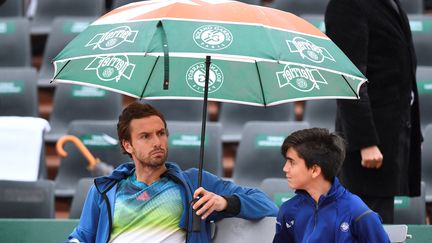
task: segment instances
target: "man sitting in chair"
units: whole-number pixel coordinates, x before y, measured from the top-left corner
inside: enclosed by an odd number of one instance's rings
[[[280,209],[276,225],[276,232],[273,242],[385,242],[390,242],[381,222],[379,215],[368,208],[366,204],[357,196],[351,193],[340,184],[336,176],[342,164],[345,154],[345,143],[342,138],[326,129],[316,128],[295,131],[285,139],[281,147],[282,155],[287,159],[283,170],[286,174],[289,186],[296,190],[296,196],[283,203]]]

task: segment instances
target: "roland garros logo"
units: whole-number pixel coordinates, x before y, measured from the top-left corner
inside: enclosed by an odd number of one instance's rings
[[[189,87],[196,92],[200,93],[204,93],[205,85],[205,63],[196,63],[190,67],[187,71],[186,76],[186,81]],[[222,86],[224,79],[223,73],[219,67],[211,63],[209,71],[209,77],[208,94],[216,91]]]
[[[231,45],[233,40],[233,36],[231,32],[227,29],[221,26],[217,25],[206,25],[200,27],[193,32],[193,38],[196,44],[202,48],[208,50],[221,50],[226,48]]]
[[[307,59],[313,62],[317,63],[321,63],[326,59],[328,59],[335,62],[335,60],[328,51],[324,48],[316,45],[310,41],[304,38],[300,37],[296,37],[291,40],[286,40],[286,42],[290,50],[290,52],[295,53],[299,53],[303,59]]]
[[[130,80],[135,68],[135,64],[130,63],[128,57],[123,55],[119,55],[117,56],[113,56],[97,57],[83,70],[90,71],[95,71],[98,78],[102,81],[111,81],[115,80],[117,82],[123,77]]]
[[[283,86],[289,85],[299,91],[304,92],[309,92],[315,89],[320,89],[320,84],[327,85],[328,83],[317,69],[312,69],[304,67],[299,65],[290,64],[285,66],[284,70],[276,73],[280,88],[285,87]]]
[[[129,26],[122,26],[115,28],[103,33],[96,34],[84,47],[89,47],[93,46],[94,51],[95,49],[108,50],[114,48],[125,42],[133,43],[135,41],[138,31],[132,31]]]

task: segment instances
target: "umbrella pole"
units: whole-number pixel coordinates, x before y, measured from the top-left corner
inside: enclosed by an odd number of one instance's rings
[[[198,184],[197,188],[201,187],[202,185],[203,162],[204,158],[205,133],[206,129],[207,112],[208,96],[209,71],[211,63],[211,58],[210,56],[206,56],[206,60],[205,62],[206,66],[205,73],[205,78],[204,97],[203,102],[202,123],[201,132],[200,149],[200,153],[198,169],[199,169],[198,174]],[[201,217],[196,214],[196,210],[193,210],[193,214],[192,227],[193,231],[200,231],[200,225],[201,219],[199,218]],[[194,202],[197,201],[200,197],[196,198],[194,198]]]

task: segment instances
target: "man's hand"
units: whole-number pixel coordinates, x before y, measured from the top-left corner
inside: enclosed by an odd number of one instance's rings
[[[382,166],[383,156],[381,152],[377,146],[372,146],[361,149],[361,165],[366,168],[377,169],[381,167]]]
[[[203,220],[209,216],[213,211],[221,211],[225,210],[227,206],[227,202],[223,197],[208,191],[201,187],[194,192],[194,198],[201,197],[198,201],[193,204],[193,209],[195,210],[199,208],[199,209],[196,213],[201,216]]]

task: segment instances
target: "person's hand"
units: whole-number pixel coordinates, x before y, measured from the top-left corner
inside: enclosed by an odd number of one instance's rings
[[[383,156],[381,152],[377,146],[372,146],[361,149],[361,165],[366,168],[377,169],[381,167],[382,166]]]
[[[227,202],[223,197],[216,194],[208,191],[201,187],[194,192],[194,198],[200,197],[200,199],[193,204],[193,208],[194,210],[199,209],[196,213],[204,220],[206,218],[214,211],[221,211],[225,210],[227,206]]]

